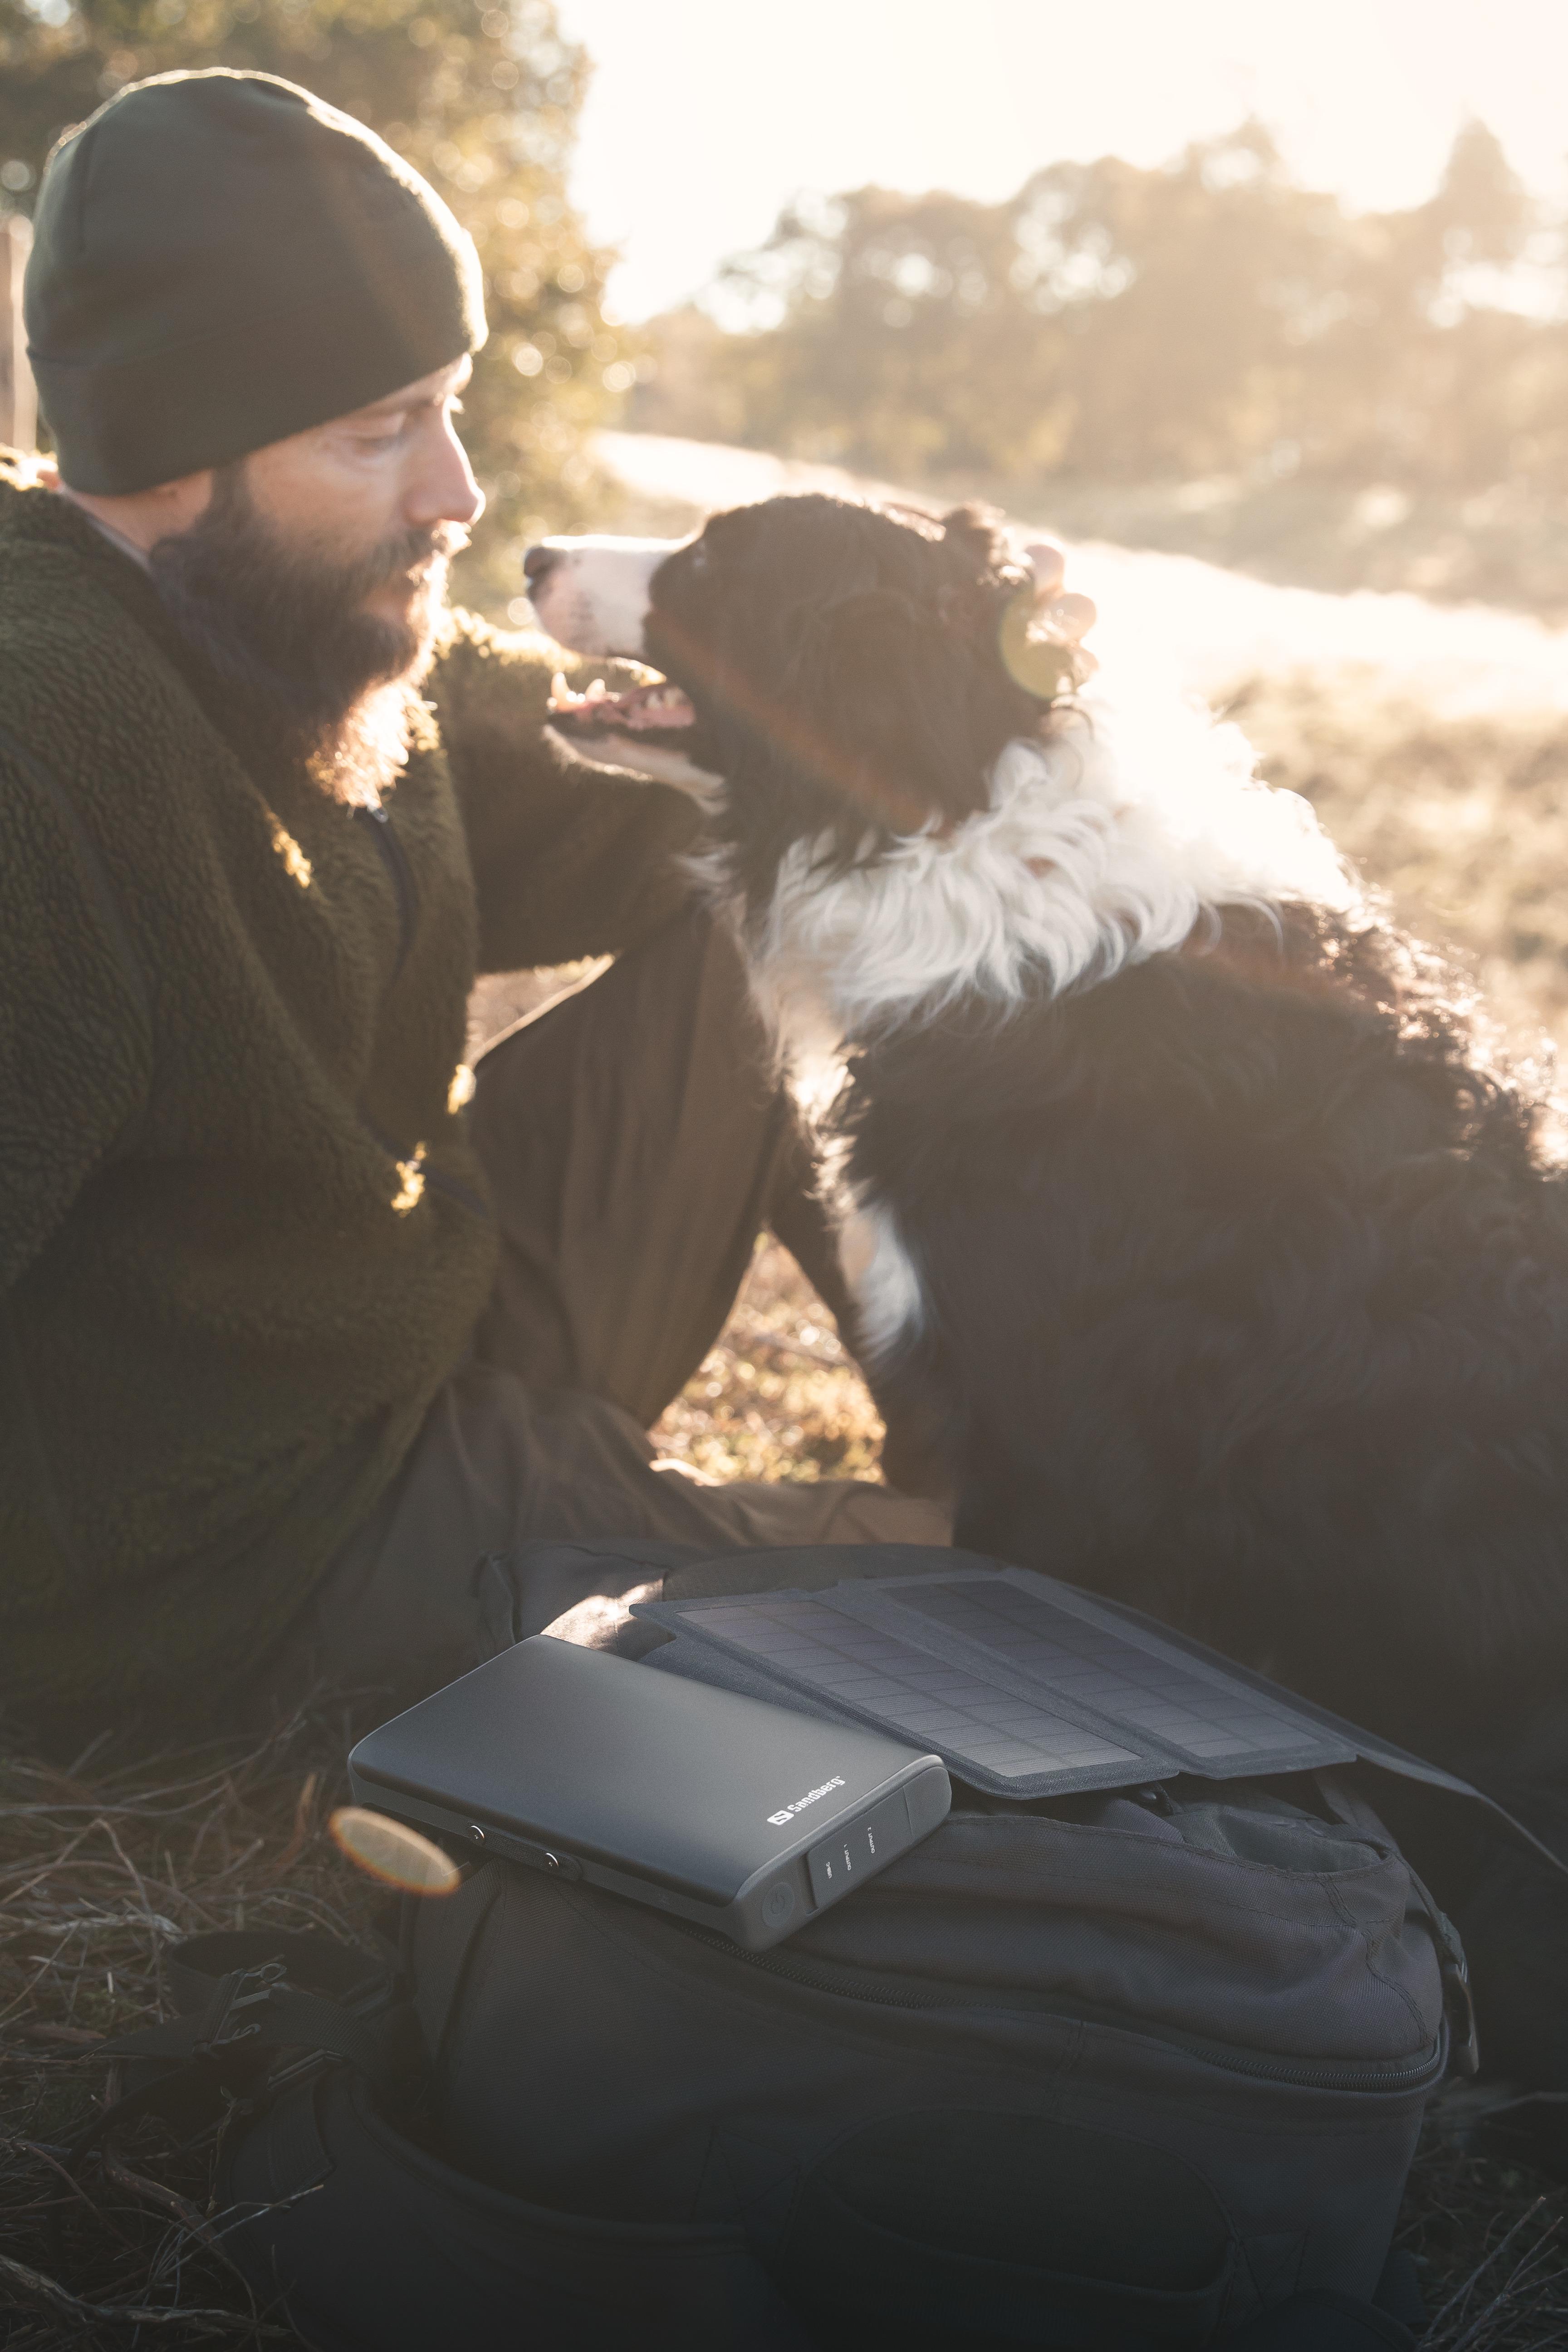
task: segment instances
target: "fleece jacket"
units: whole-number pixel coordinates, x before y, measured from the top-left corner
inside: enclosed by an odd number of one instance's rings
[[[0,1700],[79,1717],[220,1694],[289,1622],[331,1558],[394,1478],[437,1389],[464,1351],[491,1282],[496,1240],[484,1180],[463,1130],[465,1003],[475,974],[621,949],[673,911],[695,814],[681,794],[573,763],[542,732],[555,647],[455,615],[437,655],[409,762],[378,817],[333,799],[302,771],[258,753],[217,684],[170,628],[148,575],[19,462],[0,464]]]

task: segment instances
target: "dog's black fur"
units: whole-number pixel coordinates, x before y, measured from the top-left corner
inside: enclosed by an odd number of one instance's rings
[[[751,909],[765,905],[782,858],[797,841],[817,836],[843,864],[876,853],[936,812],[952,823],[985,805],[989,771],[1008,740],[1037,727],[1043,705],[1009,677],[994,650],[1000,612],[1028,577],[980,514],[959,509],[940,524],[911,510],[874,509],[813,495],[775,499],[713,517],[700,536],[659,567],[645,629],[647,659],[689,693],[699,719],[685,745],[695,765],[720,772],[729,787],[712,819]]]
[[[1238,907],[1184,946],[1055,998],[1044,984],[1010,1010],[978,998],[860,1039],[839,1107],[853,1184],[893,1212],[928,1302],[923,1331],[882,1377],[942,1423],[961,1496],[956,1540],[1139,1605],[1351,1717],[1485,1782],[1568,1849],[1568,1188],[1538,1149],[1538,1107],[1484,1057],[1451,975],[1379,918],[1283,906],[1275,917]],[[761,919],[784,853],[820,835],[827,867],[881,854],[897,833],[956,823],[984,803],[987,772],[1005,741],[1051,722],[998,657],[997,620],[1020,577],[979,517],[962,511],[944,524],[815,499],[786,499],[720,517],[654,576],[646,651],[697,707],[691,757],[726,780],[714,823],[750,920]],[[1541,2075],[1538,2011],[1524,2049],[1499,2008],[1504,2061]],[[1568,2082],[1564,2035],[1545,2072]]]

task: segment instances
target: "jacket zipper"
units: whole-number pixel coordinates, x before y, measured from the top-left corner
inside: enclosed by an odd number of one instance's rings
[[[442,1193],[482,1219],[489,1219],[489,1213],[482,1197],[459,1180],[430,1165],[428,1160],[421,1159],[416,1165],[426,1186]],[[414,1164],[414,1154],[387,1135],[361,1110],[359,1116],[364,1129],[399,1169]]]
[[[384,805],[358,803],[353,813],[370,822],[371,833],[393,886],[398,913],[399,940],[392,978],[395,982],[404,967],[412,946],[416,917],[417,892],[406,855]],[[482,1218],[488,1213],[481,1199],[459,1181],[420,1161],[420,1171],[426,1183]],[[408,1164],[410,1156],[366,1119],[363,1124],[398,1168]]]
[[[353,813],[370,823],[372,835],[393,886],[397,907],[399,943],[392,978],[395,982],[403,970],[413,942],[416,910],[416,890],[407,857],[385,809],[381,804],[357,804]]]
[[[745,1964],[810,1989],[841,1998],[913,2011],[942,2010],[1019,2011],[1054,2016],[1067,2022],[1104,2026],[1177,2048],[1205,2063],[1234,2074],[1298,2087],[1377,2092],[1420,2088],[1441,2079],[1447,2063],[1447,2022],[1426,2051],[1405,2062],[1289,2060],[1247,2051],[1150,2021],[1131,2022],[1123,2014],[1087,2004],[1070,2005],[1022,1991],[984,1998],[925,1981],[865,1974],[841,1964],[804,1961],[774,1952],[749,1952],[700,1926],[671,1920],[679,1931]]]

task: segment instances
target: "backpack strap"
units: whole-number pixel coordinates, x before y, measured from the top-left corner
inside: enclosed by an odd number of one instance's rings
[[[395,1969],[355,1948],[340,1945],[322,1935],[246,1931],[206,1934],[174,1945],[167,1956],[167,1978],[179,2013],[162,2023],[130,2033],[103,2045],[101,2054],[132,2062],[137,2080],[95,2120],[73,2146],[70,2161],[77,2164],[114,2128],[149,2111],[192,2130],[217,2118],[233,2102],[248,2100],[301,2071],[300,2064],[274,2073],[277,2053],[291,2049],[310,2067],[329,2058],[345,2062],[383,2091],[406,2072],[411,2037],[405,2029],[409,2014]]]
[[[1479,2071],[1480,2059],[1476,2011],[1467,1958],[1458,1931],[1373,1809],[1340,1773],[1321,1769],[1312,1777],[1328,1807],[1342,1823],[1399,1853],[1407,1871],[1415,1905],[1424,1916],[1433,1940],[1442,1979],[1445,2013],[1449,2036],[1448,2070],[1457,2076],[1472,2079]]]

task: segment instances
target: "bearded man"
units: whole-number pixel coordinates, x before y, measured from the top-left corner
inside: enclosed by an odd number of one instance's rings
[[[44,173],[25,296],[30,348],[58,465],[8,461],[0,490],[0,1696],[35,1720],[77,1726],[221,1706],[233,1720],[327,1679],[406,1701],[629,1576],[624,1560],[531,1569],[517,1549],[536,1536],[634,1536],[725,1547],[939,1533],[931,1508],[855,1485],[706,1486],[654,1460],[644,1433],[716,1338],[764,1220],[812,1254],[801,1143],[763,1063],[732,956],[686,901],[678,860],[699,820],[676,792],[573,762],[543,732],[551,671],[616,676],[443,607],[447,568],[483,507],[453,422],[484,325],[474,248],[434,192],[362,125],[271,77],[219,71],[161,77],[123,90],[59,144]],[[475,974],[612,952],[609,974],[500,1042],[472,1074],[464,1061],[465,1004]]]

